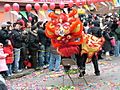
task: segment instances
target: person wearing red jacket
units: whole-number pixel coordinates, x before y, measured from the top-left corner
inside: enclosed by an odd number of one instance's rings
[[[8,67],[7,75],[10,76],[12,75],[12,69],[13,57],[13,47],[10,41],[7,42],[9,43],[5,46],[4,47],[4,53],[7,53],[8,55],[6,58],[6,63]]]

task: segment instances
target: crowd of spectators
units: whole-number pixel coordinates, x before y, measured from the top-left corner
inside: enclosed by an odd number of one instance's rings
[[[39,21],[39,22],[34,23],[34,24],[28,21],[24,27],[23,27],[22,23],[16,21],[15,23],[7,22],[2,22],[1,26],[0,35],[0,73],[4,76],[11,76],[15,73],[17,73],[21,72],[25,69],[28,68],[26,69],[32,68],[36,70],[43,70],[43,68],[49,67],[48,69],[51,71],[56,71],[56,72],[60,71],[60,66],[59,68],[61,61],[61,57],[51,45],[50,39],[46,37],[45,32],[45,26],[46,22]],[[115,13],[116,14],[107,14],[103,15],[97,14],[93,14],[79,15],[80,20],[83,22],[84,28],[84,33],[89,34],[91,34],[99,38],[99,37],[103,37],[105,38],[105,42],[103,46],[101,51],[98,52],[98,59],[103,59],[102,55],[105,55],[105,59],[107,60],[111,60],[111,55],[113,55],[117,58],[120,54],[120,22],[119,15]],[[111,41],[113,40],[114,39],[115,44],[113,45]]]
[[[0,37],[0,49],[1,47],[0,59],[3,59],[4,56],[4,62],[7,65],[8,69],[6,67],[6,70],[2,70],[1,68],[3,68],[1,64],[0,66],[0,72],[6,76],[10,76],[14,73],[22,72],[23,69],[28,68],[34,68],[35,70],[40,69],[41,69],[46,66],[48,66],[50,57],[50,39],[48,39],[45,35],[43,28],[45,26],[41,27],[41,26],[43,23],[44,22],[39,22],[34,25],[31,24],[31,22],[27,22],[26,27],[25,26],[23,30],[23,26],[22,23],[18,22],[13,23],[13,24],[10,22],[4,22],[1,24]],[[1,63],[2,65],[3,63],[3,62]]]

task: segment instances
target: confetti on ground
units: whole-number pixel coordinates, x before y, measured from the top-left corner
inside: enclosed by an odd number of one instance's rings
[[[95,76],[94,73],[94,69],[92,64],[91,63],[86,65],[86,72],[85,79],[88,81],[89,85],[89,86],[86,85],[84,80],[81,78],[78,79],[79,73],[71,74],[72,79],[74,82],[75,83],[74,86],[75,87],[74,90],[120,90],[120,63],[119,58],[118,58],[111,61],[107,61],[103,60],[99,61],[99,63],[101,74],[100,76]],[[72,84],[68,76],[63,72],[58,73],[45,71],[39,72],[41,71],[37,71],[30,74],[31,75],[24,76],[20,78],[15,79],[7,80],[6,81],[8,88],[8,90],[60,90],[57,88],[64,86],[62,85],[68,86],[72,86]],[[64,76],[64,77],[61,76],[65,75]]]

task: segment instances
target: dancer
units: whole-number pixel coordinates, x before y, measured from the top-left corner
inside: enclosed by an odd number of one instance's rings
[[[83,25],[79,18],[77,18],[73,17],[77,14],[77,10],[73,9],[69,14],[62,13],[59,15],[57,15],[53,12],[50,13],[49,16],[52,20],[53,21],[48,21],[46,25],[46,31],[45,29],[46,36],[50,38],[51,40],[51,42],[54,48],[56,48],[59,54],[63,57],[71,57],[71,56],[76,54],[79,56],[77,56],[78,68],[79,66],[81,70],[82,68],[83,66],[85,70],[85,61],[86,63],[87,58],[92,58],[93,63],[95,68],[95,73],[97,76],[100,75],[100,71],[99,70],[96,56],[98,51],[102,49],[101,48],[104,42],[104,38],[102,37],[99,38],[95,36],[89,34],[85,34],[83,31]],[[78,58],[86,57],[83,55],[87,55],[85,56],[87,57],[81,60]],[[84,70],[84,72],[86,71]]]

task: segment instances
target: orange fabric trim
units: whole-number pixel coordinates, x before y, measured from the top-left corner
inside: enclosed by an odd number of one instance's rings
[[[68,14],[69,17],[73,17],[76,13],[77,15],[77,11],[78,10],[74,9]]]

